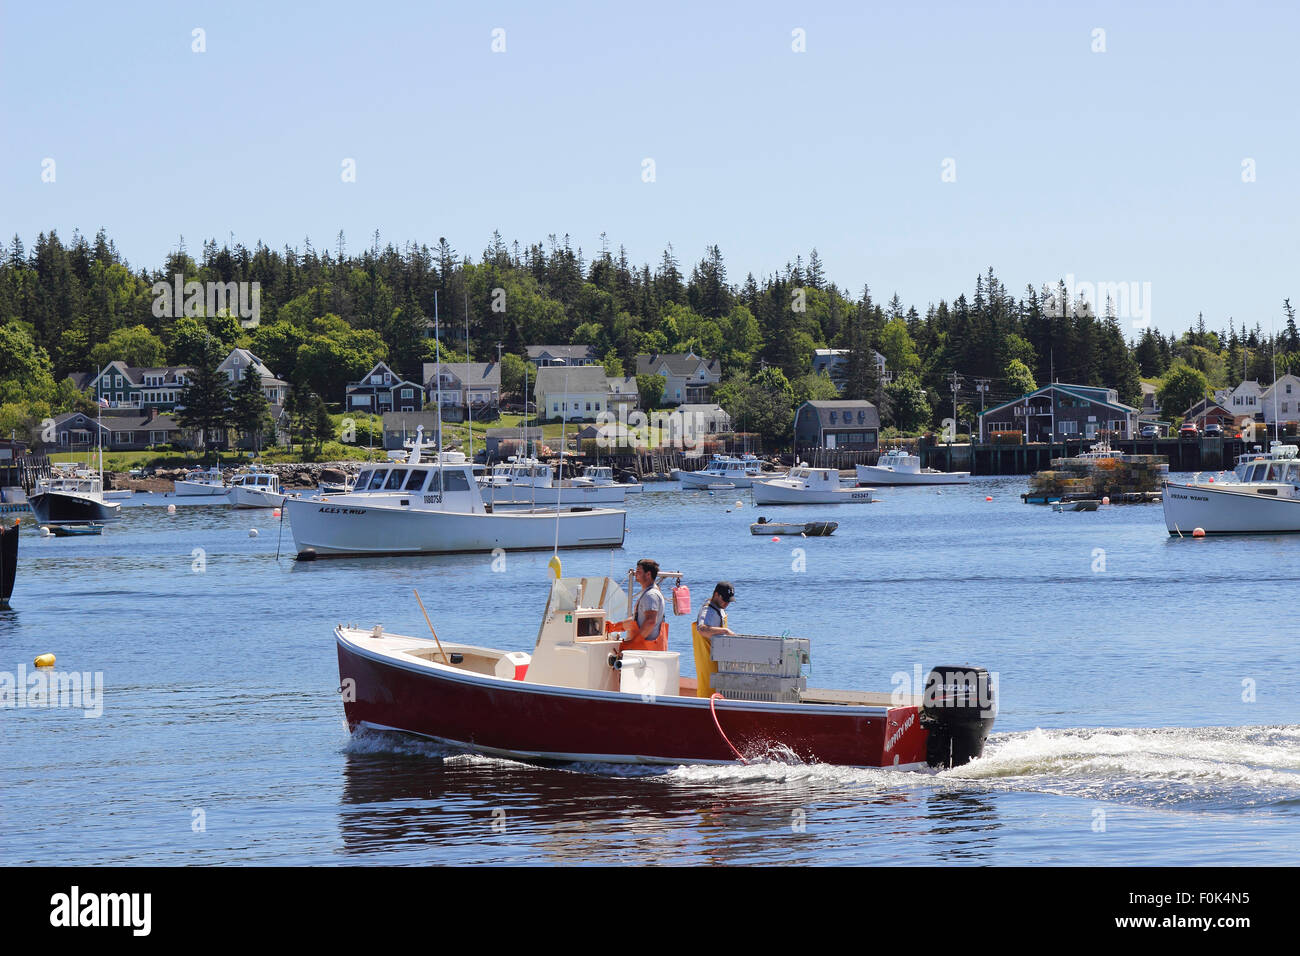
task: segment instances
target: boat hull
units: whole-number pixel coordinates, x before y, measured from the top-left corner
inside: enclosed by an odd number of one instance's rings
[[[679,478],[683,489],[692,489],[707,490],[711,484],[729,484],[736,488],[750,488],[754,483],[753,476],[731,474],[723,475],[695,472],[681,471]]]
[[[176,480],[174,484],[174,494],[179,497],[224,498],[228,496],[230,489],[223,485],[214,485],[182,480]]]
[[[16,520],[12,525],[0,528],[0,608],[8,608],[15,582],[20,528]]]
[[[838,504],[858,503],[863,504],[873,501],[871,488],[847,488],[826,490],[788,487],[770,482],[754,482],[752,490],[753,499],[756,505]]]
[[[364,637],[352,643],[339,632],[337,646],[345,713],[350,729],[369,728],[395,730],[433,739],[458,749],[525,760],[677,765],[692,763],[733,763],[737,757],[718,729],[718,724],[741,754],[754,759],[778,752],[804,761],[853,766],[917,769],[925,765],[927,736],[915,706],[889,707],[716,701],[716,725],[707,700],[695,697],[656,697],[542,685],[443,668],[403,664],[364,650]]]
[[[310,549],[319,555],[379,555],[494,551],[551,549],[557,542],[557,515],[514,512],[483,514],[417,510],[324,500],[291,499],[284,505],[298,552]],[[623,511],[602,509],[558,514],[558,546],[564,548],[589,547],[622,547],[625,532]]]
[[[905,486],[958,485],[970,483],[970,473],[954,472],[950,473],[938,472],[926,472],[912,473],[874,466],[855,465],[857,482],[874,486]]]
[[[1199,527],[1207,534],[1259,534],[1300,533],[1300,498],[1290,497],[1291,486],[1249,484],[1235,487],[1165,481],[1162,502],[1168,533],[1188,535]],[[1270,489],[1274,494],[1260,493],[1261,489]]]
[[[229,490],[229,501],[237,508],[274,508],[283,506],[287,496],[283,494],[273,493],[256,489],[250,489],[237,486],[232,486]]]
[[[38,523],[43,525],[62,524],[82,524],[120,519],[120,505],[77,495],[54,492],[38,492],[29,496],[28,502]]]

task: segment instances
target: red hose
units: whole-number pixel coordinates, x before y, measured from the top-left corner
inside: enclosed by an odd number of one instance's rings
[[[710,708],[714,721],[719,733],[735,755],[742,763],[747,765],[749,763],[732,744],[721,727],[716,714],[716,709],[714,701],[718,699],[725,699],[721,693],[714,692],[710,698]]]

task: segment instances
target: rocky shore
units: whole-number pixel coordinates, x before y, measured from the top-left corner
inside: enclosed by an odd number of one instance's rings
[[[265,470],[279,475],[282,487],[286,489],[295,489],[315,488],[321,481],[332,482],[342,482],[346,476],[357,474],[364,463],[357,461],[342,462],[269,464],[258,466]],[[106,484],[109,489],[143,492],[168,493],[174,491],[174,481],[183,478],[192,469],[179,468],[175,469],[158,469],[150,478],[132,476],[124,472],[106,473]]]

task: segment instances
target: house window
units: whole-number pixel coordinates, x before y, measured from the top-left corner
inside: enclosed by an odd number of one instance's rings
[[[601,403],[596,401],[596,405],[595,409],[597,412],[601,411]]]
[[[829,416],[829,420],[831,424],[835,424],[837,419],[837,413],[832,410]]]
[[[587,411],[591,411],[591,402],[586,402],[585,406],[585,410]]]
[[[553,412],[557,412],[559,411],[559,407],[558,403],[553,403]]]
[[[123,380],[121,375],[115,375],[115,387],[121,388],[123,384]]]
[[[1064,434],[1073,434],[1078,432],[1078,423],[1073,421],[1060,421],[1060,431]]]
[[[401,391],[401,397],[404,399],[408,399],[413,398],[413,388],[403,388]]]
[[[1291,394],[1292,390],[1292,386],[1289,382],[1286,386],[1286,394]]]

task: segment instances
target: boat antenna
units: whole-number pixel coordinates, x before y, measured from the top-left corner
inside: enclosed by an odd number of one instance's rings
[[[1274,442],[1280,443],[1280,422],[1278,416],[1277,389],[1278,385],[1276,370],[1276,340],[1275,327],[1271,327],[1272,351],[1272,370],[1275,413],[1274,434]],[[1275,325],[1271,321],[1271,326]]]
[[[566,366],[564,393],[564,399],[562,403],[562,424],[560,436],[560,452],[558,477],[555,483],[556,497],[555,507],[556,511],[555,540],[553,551],[553,556],[558,554],[558,543],[561,511],[560,506],[563,489],[563,471],[564,453],[566,441],[567,417],[567,393],[568,371]]]

